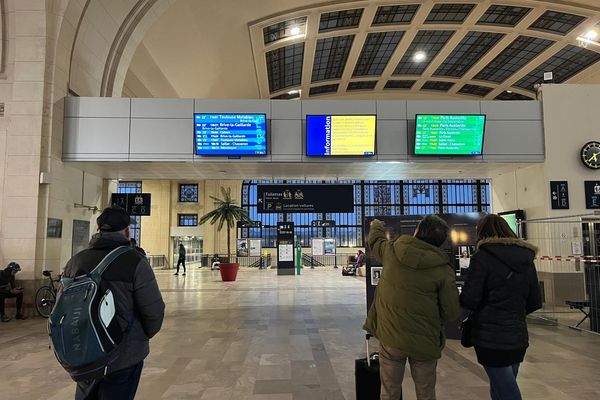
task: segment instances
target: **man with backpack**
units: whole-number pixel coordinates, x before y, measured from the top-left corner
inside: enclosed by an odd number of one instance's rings
[[[49,328],[51,333],[63,323],[67,324],[67,338],[58,334],[52,338],[56,356],[77,383],[75,400],[92,399],[134,399],[143,367],[143,361],[149,353],[149,340],[160,330],[163,320],[165,306],[153,272],[146,258],[130,247],[130,217],[123,208],[113,206],[105,209],[97,219],[98,233],[93,236],[89,248],[75,255],[66,265],[61,292],[50,319]],[[79,337],[73,337],[74,332],[80,335],[93,330],[80,324],[80,306],[72,306],[77,310],[69,309],[69,299],[72,305],[82,300],[82,290],[77,291],[77,282],[90,288],[99,287],[99,296],[104,296],[97,302],[99,310],[96,314],[110,340],[105,340],[98,347],[104,350],[112,347],[114,351],[106,357],[94,362],[100,366],[101,376],[90,374],[89,362],[85,367],[85,372],[78,375],[73,362],[81,346]],[[100,285],[89,281],[97,273],[101,274]],[[95,338],[103,335],[103,330],[94,325]],[[81,380],[77,376],[95,378]],[[60,296],[66,297],[61,304]],[[114,337],[121,338],[117,344]],[[84,296],[89,296],[87,287]],[[63,340],[62,346],[56,343]],[[89,325],[96,319],[91,318]],[[66,346],[63,342],[70,341]]]

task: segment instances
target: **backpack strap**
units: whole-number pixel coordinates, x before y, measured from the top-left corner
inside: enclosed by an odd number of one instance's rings
[[[121,255],[134,249],[129,246],[119,246],[113,250],[103,258],[101,262],[89,273],[92,274],[97,274],[101,276],[109,265],[113,262]]]

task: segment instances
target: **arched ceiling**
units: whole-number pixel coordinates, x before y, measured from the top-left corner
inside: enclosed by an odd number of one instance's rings
[[[535,97],[534,85],[542,80],[544,72],[554,72],[554,83],[600,83],[600,43],[592,41],[584,48],[578,38],[596,28],[600,34],[600,3],[596,0],[562,1],[508,0],[344,1],[323,2],[306,0],[282,1],[271,0],[249,1],[221,0],[217,2],[208,1],[178,0],[148,31],[133,60],[125,85],[147,95],[164,96],[159,88],[155,88],[157,80],[167,80],[170,94],[182,97],[317,98],[337,97],[356,98],[397,98],[530,99]],[[423,60],[414,60],[417,53],[423,53]]]

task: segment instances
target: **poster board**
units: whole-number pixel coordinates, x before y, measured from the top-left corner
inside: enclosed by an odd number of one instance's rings
[[[323,239],[323,249],[324,255],[335,255],[336,253],[336,243],[335,239]]]
[[[324,239],[320,238],[313,238],[311,243],[312,251],[312,255],[315,256],[320,256],[324,255]]]
[[[249,255],[249,246],[248,239],[243,238],[241,239],[237,239],[236,248],[236,256],[239,257],[248,257]]]
[[[292,262],[294,261],[293,252],[293,244],[280,244],[278,247],[278,261],[287,262]]]
[[[248,239],[249,256],[253,257],[257,257],[261,256],[262,250],[262,243],[261,239]]]

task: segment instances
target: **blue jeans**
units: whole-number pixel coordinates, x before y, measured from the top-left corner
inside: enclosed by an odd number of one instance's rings
[[[489,378],[490,384],[490,392],[492,400],[522,400],[521,394],[516,380],[520,364],[519,363],[506,367],[491,367],[483,366]]]
[[[76,389],[75,400],[134,400],[140,379],[143,366],[143,360],[133,366],[110,373],[100,381],[79,382]]]

